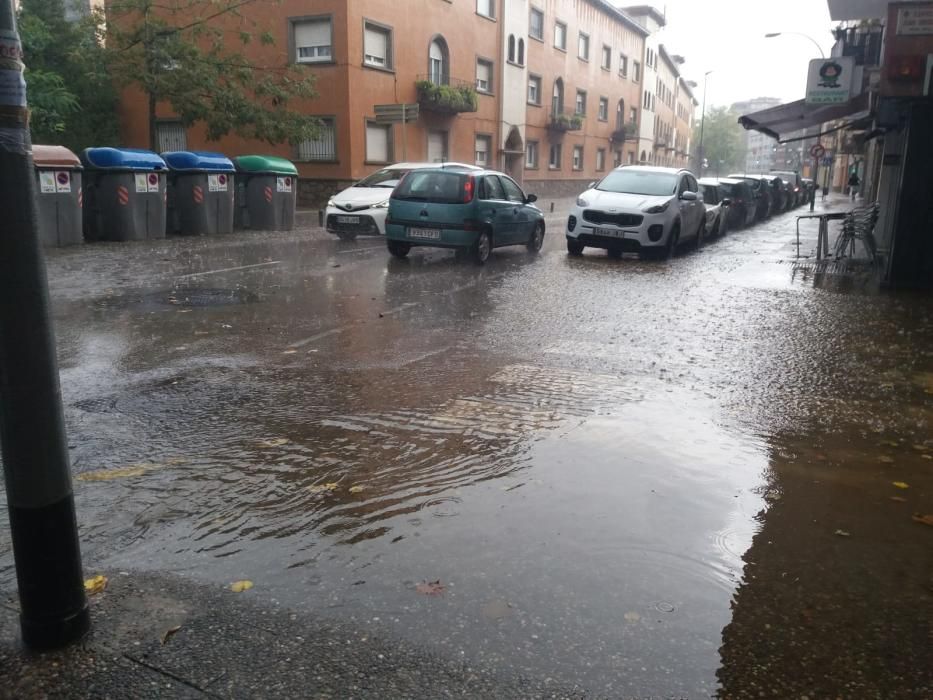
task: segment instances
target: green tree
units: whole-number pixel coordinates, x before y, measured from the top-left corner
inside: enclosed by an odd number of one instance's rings
[[[107,45],[110,69],[121,87],[137,86],[147,96],[150,147],[156,149],[156,106],[166,102],[185,126],[202,123],[210,140],[216,140],[231,132],[272,144],[293,143],[318,136],[320,120],[299,111],[300,101],[315,97],[314,76],[305,66],[276,61],[266,66],[259,57],[273,55],[274,38],[263,22],[277,20],[276,4],[265,0],[115,0],[107,5]]]
[[[746,140],[744,130],[738,123],[738,114],[723,107],[713,107],[707,112],[703,129],[703,151],[708,167],[702,171],[702,176],[714,175],[717,171],[721,174],[745,168]],[[699,156],[701,120],[697,120],[694,128],[693,141],[697,153]]]
[[[93,18],[87,17],[73,21],[66,20],[63,0],[23,0],[17,20],[25,55],[27,92],[29,102],[31,135],[34,142],[61,144],[78,151],[90,145],[111,145],[117,143],[116,92],[102,60],[104,50]]]

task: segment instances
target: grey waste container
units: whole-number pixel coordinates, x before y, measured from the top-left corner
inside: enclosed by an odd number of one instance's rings
[[[37,203],[40,241],[45,246],[63,246],[83,243],[82,198],[82,167],[79,158],[70,150],[61,146],[33,145],[33,157],[37,181]]]
[[[274,156],[248,155],[234,158],[237,174],[236,227],[257,230],[290,230],[294,228],[297,191],[297,170],[293,163],[286,159]]]
[[[166,227],[166,166],[161,157],[149,151],[133,149],[89,148],[82,153],[81,159],[85,169],[84,188],[84,217],[85,239],[90,240],[126,241],[164,238]]]
[[[168,167],[167,232],[185,235],[232,233],[234,224],[235,187],[233,162],[222,154],[205,152],[179,151],[161,154]]]

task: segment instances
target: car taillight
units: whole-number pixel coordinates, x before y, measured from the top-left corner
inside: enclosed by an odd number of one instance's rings
[[[468,203],[472,201],[474,195],[475,189],[475,182],[473,176],[468,176],[465,181],[464,186],[463,199],[463,203]]]

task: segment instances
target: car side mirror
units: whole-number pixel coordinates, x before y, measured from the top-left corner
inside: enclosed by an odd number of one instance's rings
[[[729,198],[723,198],[721,201],[721,205],[725,207],[731,206],[732,202],[733,201]]]
[[[693,202],[698,201],[698,197],[697,193],[690,191],[686,191],[681,194],[680,198],[682,201]]]
[[[525,198],[525,204],[529,204],[533,203],[537,201],[537,195],[533,194],[528,194]]]

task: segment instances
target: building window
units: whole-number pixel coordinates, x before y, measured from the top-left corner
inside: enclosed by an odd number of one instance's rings
[[[628,154],[628,163],[631,164],[635,164],[635,152],[631,150]]]
[[[509,35],[508,42],[508,47],[507,60],[510,62],[515,62],[516,54],[516,41],[514,35]]]
[[[643,108],[647,110],[650,110],[650,93],[646,92],[644,93],[643,102]]]
[[[491,18],[495,18],[495,10],[496,0],[477,0],[477,13],[483,16]]]
[[[316,139],[299,142],[297,146],[297,161],[312,161],[333,162],[337,161],[336,135],[335,122],[334,118],[328,117],[322,117],[319,133]]]
[[[562,78],[557,78],[554,83],[552,95],[552,114],[557,115],[562,114],[564,109],[564,90]]]
[[[541,78],[538,76],[530,75],[528,83],[528,95],[527,100],[529,104],[541,106]]]
[[[577,90],[576,96],[575,109],[575,113],[579,115],[586,115],[586,101],[587,93],[581,90]]]
[[[442,37],[438,37],[431,41],[429,49],[429,80],[436,85],[444,85],[449,83],[449,54],[446,42]]]
[[[445,162],[449,160],[448,147],[448,135],[446,131],[432,130],[427,133],[427,158],[428,162]]]
[[[561,169],[562,144],[556,143],[550,146],[549,157],[549,169]]]
[[[390,28],[367,21],[364,24],[364,64],[368,66],[390,69],[392,68],[392,32]]]
[[[523,38],[519,38],[518,43],[517,62],[519,66],[524,66],[525,62],[525,44]]]
[[[633,61],[633,78],[634,82],[640,82],[641,78],[641,64],[637,61]]]
[[[544,15],[542,11],[535,8],[531,8],[529,18],[529,36],[536,39],[543,41],[544,29]]]
[[[526,159],[525,164],[526,168],[538,169],[539,151],[539,145],[537,141],[528,141],[526,145]]]
[[[475,165],[485,167],[489,164],[489,154],[491,150],[491,145],[492,139],[490,135],[477,135],[475,141]]]
[[[373,122],[367,122],[366,127],[366,161],[369,163],[387,163],[391,161],[392,151],[391,125],[384,125]]]
[[[624,106],[624,99],[620,99],[617,105],[616,118],[616,129],[622,129],[624,126],[625,109]]]
[[[295,49],[294,62],[301,63],[328,62],[332,60],[333,53],[332,38],[332,23],[330,17],[293,21],[291,25],[293,42]]]
[[[624,54],[620,54],[619,65],[619,75],[624,78],[627,78],[628,74],[628,57]]]
[[[578,145],[573,147],[573,159],[572,164],[573,170],[583,170],[583,145]]]
[[[588,61],[589,59],[589,51],[590,37],[586,34],[580,31],[578,38],[578,58]]]
[[[156,137],[159,153],[163,153],[169,151],[180,151],[187,150],[187,143],[186,130],[181,121],[158,121],[156,124]]]
[[[618,150],[614,152],[614,156],[613,161],[614,167],[619,167],[622,163],[622,152]]]
[[[611,70],[611,63],[612,49],[608,45],[604,45],[602,51],[602,55],[601,68],[605,70]]]
[[[596,171],[605,171],[605,159],[606,153],[605,149],[599,148],[596,152]]]
[[[608,98],[602,97],[599,98],[598,113],[598,121],[608,121]]]
[[[636,107],[630,107],[630,123],[636,124],[638,120],[638,113]]]
[[[560,22],[555,22],[554,33],[554,46],[562,51],[566,51],[567,37],[567,25]]]
[[[492,85],[493,65],[490,61],[483,59],[477,59],[476,68],[476,89],[481,92],[488,93],[492,93]]]

